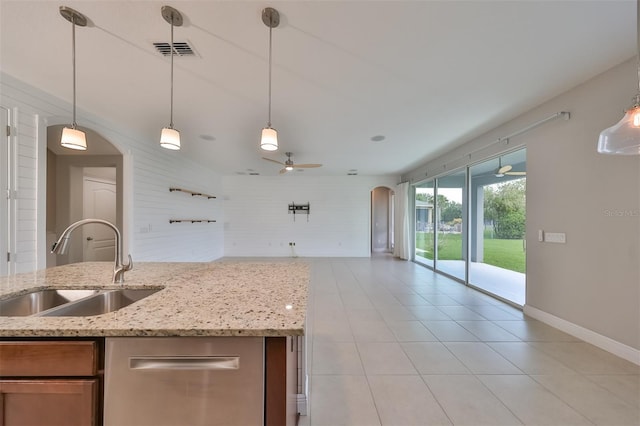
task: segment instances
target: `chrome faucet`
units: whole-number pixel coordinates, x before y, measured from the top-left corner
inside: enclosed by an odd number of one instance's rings
[[[51,252],[58,254],[66,254],[68,249],[69,240],[72,232],[77,228],[83,225],[91,223],[103,224],[109,227],[114,231],[116,239],[115,246],[115,261],[113,277],[113,283],[124,283],[124,272],[132,269],[133,265],[131,255],[128,255],[128,263],[123,265],[122,254],[122,240],[120,232],[115,225],[105,220],[99,219],[84,219],[74,223],[67,227],[56,242],[52,246]]]

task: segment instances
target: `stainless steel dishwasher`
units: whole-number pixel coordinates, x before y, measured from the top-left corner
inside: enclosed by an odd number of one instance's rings
[[[120,337],[106,339],[105,356],[105,387],[104,426],[164,426],[235,425],[250,426],[264,424],[264,339],[259,337]]]

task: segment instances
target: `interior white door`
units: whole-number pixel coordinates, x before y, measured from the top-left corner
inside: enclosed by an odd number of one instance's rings
[[[83,183],[83,218],[94,218],[106,220],[116,225],[116,183],[89,177],[85,177]],[[106,226],[101,224],[88,224],[83,226],[83,240],[84,250],[83,261],[112,261],[115,257],[115,236],[113,230]]]
[[[8,117],[9,111],[5,108],[0,107],[0,130],[2,134],[0,145],[0,190],[2,191],[0,195],[0,276],[4,276],[8,275],[9,258],[8,256],[10,248],[9,241],[10,236],[9,219],[9,175],[10,171],[9,164],[9,137],[6,131],[8,124]]]

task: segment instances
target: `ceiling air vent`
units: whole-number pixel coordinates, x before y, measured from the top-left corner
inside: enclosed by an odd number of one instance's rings
[[[173,44],[175,56],[195,56],[195,53],[191,47],[188,42],[174,42]],[[154,42],[153,44],[156,49],[161,55],[166,56],[171,56],[171,44],[168,42]]]

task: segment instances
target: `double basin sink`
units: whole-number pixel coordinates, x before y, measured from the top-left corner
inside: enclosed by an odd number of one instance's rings
[[[151,295],[162,289],[160,288],[124,289],[109,290],[87,289],[47,289],[35,291],[5,299],[0,301],[0,316],[39,316],[43,317],[56,316],[93,316],[113,312]]]

